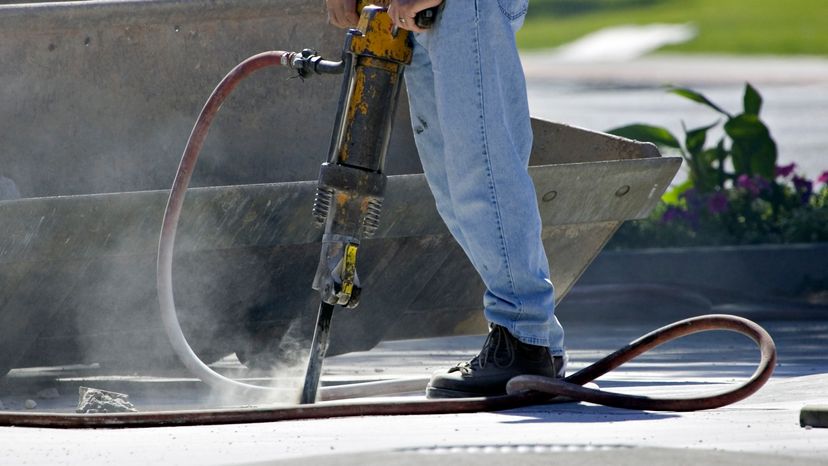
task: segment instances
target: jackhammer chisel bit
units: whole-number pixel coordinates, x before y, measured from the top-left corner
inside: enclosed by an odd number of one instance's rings
[[[321,371],[329,340],[331,321],[334,309],[334,305],[322,302],[319,308],[316,327],[314,333],[306,374],[301,397],[300,403],[305,404],[309,404],[315,402],[321,375]]]
[[[371,237],[378,229],[386,182],[384,166],[405,65],[410,64],[413,52],[408,31],[396,29],[384,8],[360,2],[361,14],[358,27],[347,32],[344,51],[345,74],[328,161],[321,166],[314,212],[317,223],[324,226],[320,259],[313,285],[320,292],[321,302],[301,402],[305,404],[315,402],[324,358],[327,349],[334,306],[352,308],[358,305],[361,289],[356,267],[357,253],[362,239]]]

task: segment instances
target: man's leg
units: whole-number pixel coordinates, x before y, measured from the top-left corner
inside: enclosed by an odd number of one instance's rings
[[[425,34],[416,41],[412,63],[406,67],[405,74],[406,87],[409,95],[410,116],[416,145],[429,187],[435,199],[437,209],[452,235],[468,255],[465,238],[456,218],[449,188],[449,181],[446,173],[444,155],[445,151],[443,134],[435,96],[434,76],[427,46],[430,36]]]
[[[435,29],[419,36],[414,62],[407,73],[415,135],[425,171],[442,216],[480,274],[487,288],[484,303],[486,318],[523,343],[545,347],[554,355],[563,354],[563,331],[553,314],[554,298],[547,260],[540,237],[541,227],[535,192],[527,168],[532,139],[524,79],[514,40],[514,29],[525,11],[525,0],[486,0],[477,2],[448,2]]]

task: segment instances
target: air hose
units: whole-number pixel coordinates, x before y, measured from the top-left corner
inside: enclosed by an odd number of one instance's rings
[[[268,393],[272,389],[243,383],[224,377],[211,369],[199,359],[187,342],[181,328],[176,314],[172,282],[172,266],[174,242],[185,196],[196,164],[212,123],[224,101],[241,81],[256,71],[267,67],[287,65],[296,54],[282,51],[271,51],[262,53],[246,59],[231,70],[218,85],[207,100],[193,128],[182,156],[170,193],[165,212],[159,241],[157,261],[157,284],[161,318],[169,340],[181,362],[195,375],[207,384],[217,388],[247,395]]]
[[[683,320],[661,328],[636,340],[608,356],[562,380],[557,380],[534,376],[517,376],[507,384],[507,395],[491,397],[437,400],[341,402],[321,402],[316,404],[285,407],[179,411],[115,414],[39,414],[0,412],[0,426],[63,428],[112,428],[180,426],[271,422],[294,420],[377,415],[404,415],[466,413],[499,411],[559,401],[586,401],[620,408],[659,411],[689,411],[718,408],[741,400],[753,394],[767,382],[773,371],[776,359],[775,345],[766,331],[756,324],[744,318],[726,315],[707,315]],[[758,345],[762,357],[753,375],[744,383],[724,392],[700,397],[667,399],[633,396],[590,389],[580,386],[599,377],[657,346],[680,337],[710,330],[728,330],[746,335]],[[374,388],[381,394],[383,383],[375,383]]]
[[[560,401],[584,401],[620,408],[659,411],[689,411],[718,408],[746,398],[763,386],[772,374],[776,359],[775,345],[769,334],[757,324],[741,317],[725,315],[708,315],[683,320],[653,331],[589,366],[563,379],[553,379],[536,376],[518,376],[509,381],[506,395],[492,397],[434,400],[341,402],[325,401],[424,390],[425,380],[394,380],[320,389],[320,403],[300,406],[105,414],[79,414],[0,412],[0,426],[63,428],[123,428],[269,422],[292,420],[377,415],[438,414],[497,411]],[[614,393],[582,387],[588,383],[655,347],[681,337],[710,330],[727,330],[745,335],[756,343],[760,351],[760,361],[753,375],[744,383],[724,392],[700,397],[663,399]],[[157,269],[157,283],[162,321],[173,348],[181,361],[195,376],[216,389],[246,397],[262,397],[275,389],[238,382],[218,374],[201,361],[187,343],[176,314],[172,281],[172,260],[176,232],[187,188],[211,124],[224,101],[242,80],[257,70],[272,66],[289,66],[303,73],[309,71],[335,73],[341,71],[341,62],[328,62],[304,53],[273,51],[253,56],[236,66],[217,86],[201,111],[187,143],[168,200],[159,241]]]

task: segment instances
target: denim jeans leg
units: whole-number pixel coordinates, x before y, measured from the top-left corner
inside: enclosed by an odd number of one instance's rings
[[[532,139],[524,79],[513,35],[525,12],[526,0],[447,1],[436,28],[418,36],[414,64],[406,71],[415,136],[423,165],[441,215],[481,276],[487,288],[483,301],[487,319],[506,328],[524,343],[548,346],[553,354],[563,353],[563,330],[554,315],[554,290],[549,277],[549,267],[541,239],[541,226],[536,195],[527,168]]]
[[[456,219],[451,200],[445,166],[443,133],[437,114],[437,109],[434,92],[434,79],[431,62],[426,48],[419,44],[427,42],[429,36],[421,35],[415,46],[412,62],[405,70],[406,89],[409,95],[409,108],[415,142],[429,187],[435,199],[437,209],[449,230],[467,254],[464,237]]]

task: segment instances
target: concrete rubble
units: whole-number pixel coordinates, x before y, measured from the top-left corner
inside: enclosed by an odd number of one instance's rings
[[[129,396],[126,394],[108,391],[85,387],[79,387],[79,401],[75,412],[84,414],[109,413],[138,412],[129,400]]]

